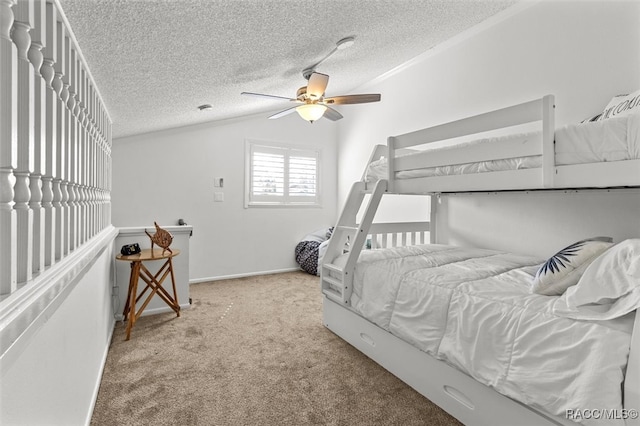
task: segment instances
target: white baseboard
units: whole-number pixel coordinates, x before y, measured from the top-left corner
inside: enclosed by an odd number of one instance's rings
[[[189,284],[195,284],[205,282],[224,280],[231,279],[248,277],[253,276],[266,275],[296,271],[300,271],[300,268],[288,268],[276,270],[245,273],[220,276],[200,278],[189,280]]]
[[[116,319],[112,319],[110,326],[110,331],[107,343],[104,349],[96,382],[92,394],[92,400],[90,408],[89,406],[88,416],[85,421],[85,425],[88,426],[90,425],[93,414],[95,408],[104,370],[106,363],[109,350],[113,337]]]

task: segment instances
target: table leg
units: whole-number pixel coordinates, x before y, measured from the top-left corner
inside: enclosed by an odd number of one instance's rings
[[[132,285],[131,292],[129,296],[129,310],[128,321],[126,331],[126,340],[130,339],[131,330],[136,320],[136,311],[135,307],[136,301],[137,289],[139,278],[141,261],[134,261],[132,267]]]
[[[169,267],[171,275],[172,284],[174,297],[173,299],[176,310],[177,317],[180,317],[180,307],[177,294],[176,287],[174,271],[172,262],[172,258],[168,258],[169,263]]]

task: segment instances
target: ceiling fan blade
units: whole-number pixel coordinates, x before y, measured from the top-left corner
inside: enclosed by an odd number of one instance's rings
[[[328,107],[324,113],[323,117],[324,117],[332,121],[336,121],[343,118],[342,114],[341,114],[336,110],[332,108]]]
[[[245,95],[261,97],[265,98],[282,100],[293,101],[297,101],[297,99],[294,99],[280,96],[264,94],[249,92],[241,92],[241,95]]]
[[[328,98],[325,98],[323,102],[330,105],[353,104],[376,102],[380,101],[382,95],[378,94],[361,94],[357,95],[352,95],[336,96]]]
[[[365,104],[369,102],[380,102],[380,93],[372,93],[365,95],[351,95],[337,96],[333,96],[329,98],[325,98],[323,102],[329,105],[336,105],[359,104]]]
[[[321,73],[313,72],[309,78],[307,86],[307,93],[310,97],[318,99],[324,95],[326,88],[328,84],[329,76]]]
[[[292,113],[295,112],[297,107],[292,107],[287,109],[286,109],[270,116],[269,115],[268,119],[275,119],[280,118],[287,115]]]

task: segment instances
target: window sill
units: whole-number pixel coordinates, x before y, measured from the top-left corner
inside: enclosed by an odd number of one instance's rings
[[[312,203],[290,203],[286,204],[280,203],[256,202],[245,204],[245,208],[305,208],[322,208],[322,204]]]

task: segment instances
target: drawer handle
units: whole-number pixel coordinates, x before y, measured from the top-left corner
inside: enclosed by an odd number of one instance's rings
[[[374,339],[365,333],[360,333],[360,338],[366,343],[373,347],[375,347],[375,343]]]
[[[471,400],[467,397],[461,392],[451,386],[445,385],[443,388],[446,393],[454,399],[472,411],[475,407]]]

